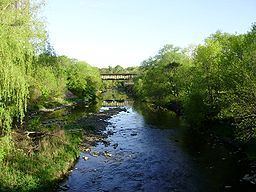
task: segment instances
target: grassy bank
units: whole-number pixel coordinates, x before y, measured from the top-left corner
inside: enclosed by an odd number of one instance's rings
[[[57,181],[65,175],[73,164],[75,159],[79,156],[79,146],[82,136],[80,133],[68,133],[68,131],[58,129],[53,131],[45,131],[42,135],[30,134],[25,135],[25,133],[13,132],[8,136],[0,138],[0,145],[2,146],[0,150],[0,191],[49,191],[53,189]]]
[[[65,176],[73,165],[80,153],[80,145],[83,138],[83,132],[78,125],[74,123],[94,109],[86,109],[84,104],[76,105],[76,107],[68,105],[61,107],[59,105],[51,106],[52,110],[48,109],[43,112],[35,111],[29,115],[28,115],[22,126],[14,129],[8,135],[0,137],[0,191],[50,191],[54,190],[59,180]],[[67,103],[71,105],[71,101]],[[86,129],[86,127],[81,128]]]

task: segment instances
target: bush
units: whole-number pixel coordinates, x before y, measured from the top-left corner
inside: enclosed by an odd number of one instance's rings
[[[30,101],[34,103],[41,101],[51,101],[55,99],[56,98],[63,98],[65,94],[66,90],[66,81],[65,76],[63,77],[58,77],[54,72],[53,68],[51,67],[41,67],[36,69],[34,74],[32,75],[35,77],[32,77],[32,82],[30,86]]]
[[[97,96],[99,92],[102,85],[100,74],[97,68],[91,67],[91,66],[84,62],[75,62],[70,65],[68,69],[68,81],[67,85],[69,90],[81,98],[85,98],[89,100],[94,100]]]
[[[175,104],[179,103],[181,90],[180,83],[181,79],[177,78],[178,74],[181,70],[180,69],[190,64],[190,60],[188,56],[185,51],[177,47],[171,45],[167,45],[160,49],[157,55],[144,61],[141,68],[142,72],[141,76],[135,79],[135,84],[134,88],[136,96],[145,100],[165,107],[169,107]]]

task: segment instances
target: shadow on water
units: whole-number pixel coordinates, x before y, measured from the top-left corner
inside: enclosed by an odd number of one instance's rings
[[[173,112],[171,111],[157,110],[145,103],[135,102],[133,106],[133,109],[137,112],[142,115],[146,123],[154,128],[154,127],[159,129],[173,129],[178,128],[184,125],[184,124],[180,118]]]
[[[175,134],[171,139],[178,143],[182,150],[186,152],[193,161],[197,170],[204,179],[203,180],[206,191],[222,191],[249,192],[256,191],[255,186],[247,183],[241,182],[241,180],[245,174],[248,167],[248,162],[246,156],[238,146],[227,144],[221,139],[216,137],[212,134],[205,133],[189,128],[182,119],[176,116],[175,113],[168,111],[156,111],[151,109],[147,104],[135,103],[134,109],[142,115],[143,115],[145,122],[154,128],[169,129],[175,129]]]
[[[198,166],[198,170],[202,173],[213,190],[214,191],[233,191],[237,192],[244,191],[255,191],[255,186],[253,185],[242,182],[242,177],[246,174],[248,167],[248,162],[245,153],[237,146],[231,144],[227,144],[222,138],[217,138],[210,134],[205,133],[201,133],[194,130],[187,130],[182,132],[180,142],[182,149],[188,153],[192,159],[194,159]]]

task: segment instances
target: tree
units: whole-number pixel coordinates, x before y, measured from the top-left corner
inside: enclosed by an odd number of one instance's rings
[[[178,73],[179,69],[185,65],[190,62],[190,60],[187,55],[183,51],[183,50],[179,48],[172,45],[166,45],[161,49],[159,50],[158,54],[142,62],[142,70],[144,71],[140,77],[137,80],[135,84],[135,89],[139,97],[143,97],[147,100],[152,101],[159,105],[171,106],[173,103],[177,103],[179,99],[180,89],[178,79],[176,78]]]
[[[37,20],[37,17],[34,17],[35,11],[33,8],[33,2],[27,1],[23,1],[5,0],[0,3],[0,54],[0,96],[1,94],[0,103],[0,126],[3,132],[8,132],[11,126],[13,117],[19,120],[22,120],[27,106],[27,101],[29,93],[28,87],[29,87],[28,77],[30,72],[32,61],[35,53],[38,48],[38,42],[41,42],[41,38],[43,38],[43,31],[41,22]]]
[[[68,71],[68,77],[67,82],[68,80],[67,86],[69,90],[78,96],[89,100],[93,100],[97,98],[96,97],[102,85],[100,74],[97,68],[92,67],[86,63],[84,62],[80,62],[76,61],[69,66]]]

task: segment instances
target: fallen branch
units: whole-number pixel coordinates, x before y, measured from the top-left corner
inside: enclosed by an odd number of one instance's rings
[[[28,138],[35,137],[41,137],[47,134],[48,133],[42,132],[30,131],[26,131],[24,132],[25,134]]]

